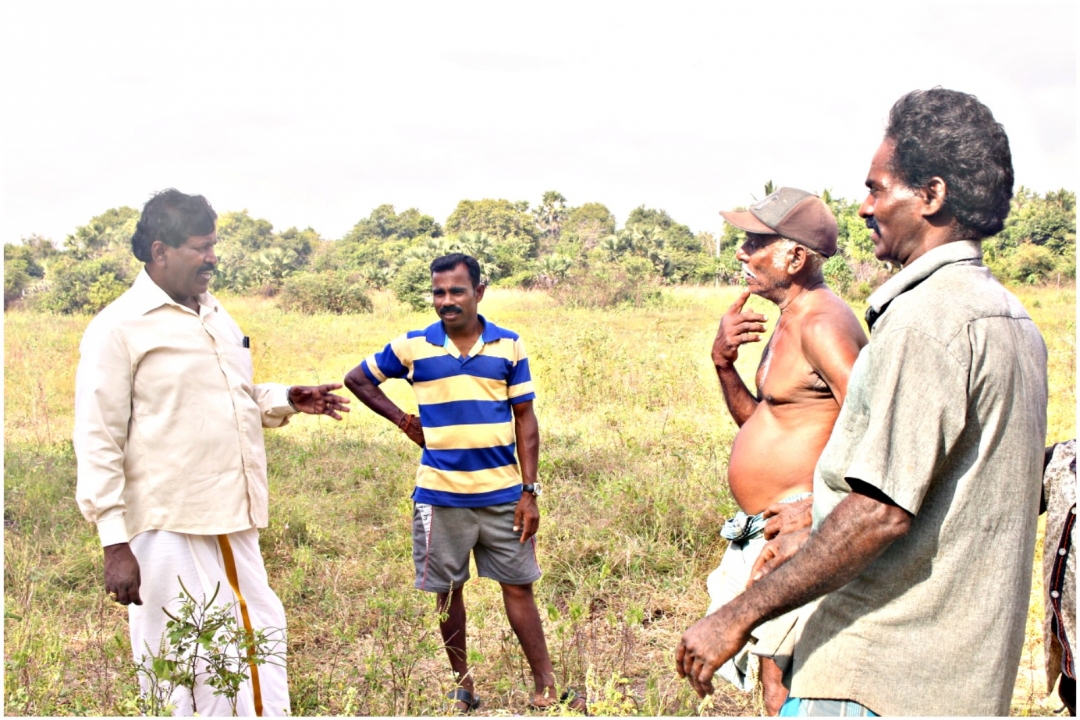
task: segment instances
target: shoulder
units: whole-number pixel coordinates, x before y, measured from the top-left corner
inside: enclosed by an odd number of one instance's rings
[[[867,341],[867,337],[857,317],[850,307],[830,290],[824,288],[814,293],[812,304],[808,307],[800,321],[800,333],[804,347],[832,346],[838,343],[851,344],[860,349]]]
[[[515,341],[521,340],[519,334],[507,328],[502,327],[489,320],[485,319],[484,323],[483,337],[486,343],[504,339]]]
[[[1017,298],[1000,284],[982,263],[956,263],[942,268],[922,282],[896,298],[875,325],[875,336],[903,332],[913,332],[944,345],[949,345],[974,324],[993,319],[1031,323],[1031,318]]]
[[[122,334],[131,322],[142,316],[146,313],[131,287],[119,297],[94,316],[86,327],[81,344],[83,350],[95,343],[103,341],[107,337]]]

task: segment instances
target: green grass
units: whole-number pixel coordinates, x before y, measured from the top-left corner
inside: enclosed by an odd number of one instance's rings
[[[673,671],[673,650],[682,633],[708,605],[703,581],[723,552],[717,533],[722,518],[735,507],[725,487],[726,463],[735,428],[725,409],[708,356],[719,316],[739,291],[734,288],[682,288],[666,291],[663,302],[643,310],[565,310],[541,293],[490,290],[480,308],[486,316],[522,334],[531,357],[542,440],[539,476],[545,486],[538,551],[545,575],[535,587],[559,681],[588,691],[596,713],[614,715],[753,715],[753,701],[732,691],[703,705]],[[260,538],[272,584],[287,607],[291,682],[294,714],[444,715],[451,682],[430,595],[414,591],[410,550],[410,494],[418,453],[393,426],[357,405],[344,422],[298,416],[286,428],[267,432],[272,519]],[[5,314],[5,707],[8,715],[134,714],[135,685],[126,630],[126,611],[104,598],[97,535],[74,505],[75,464],[70,441],[77,343],[89,318],[12,312]],[[433,313],[414,313],[379,293],[372,314],[340,317],[284,314],[264,299],[226,298],[228,310],[251,338],[257,380],[302,383],[339,381],[357,362],[403,331],[431,323]],[[467,587],[470,653],[485,714],[525,713],[530,685],[527,666],[504,617],[497,583],[477,579]],[[1018,292],[1043,332],[1050,350],[1051,396],[1048,442],[1075,436],[1075,290],[1027,289]],[[1013,709],[1015,714],[1045,714],[1054,706],[1043,699],[1040,583],[1034,590],[1028,642]],[[388,383],[388,394],[408,410],[416,407],[407,384]],[[761,344],[747,348],[738,365],[749,380],[756,365]],[[754,297],[750,304],[775,320],[776,308]]]

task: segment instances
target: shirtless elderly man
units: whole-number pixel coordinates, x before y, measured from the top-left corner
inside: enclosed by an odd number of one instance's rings
[[[825,260],[836,252],[838,231],[835,219],[823,200],[802,190],[783,187],[745,211],[720,212],[726,221],[747,233],[745,242],[736,252],[749,286],[723,316],[711,353],[727,407],[739,427],[731,452],[728,473],[730,491],[742,510],[720,532],[730,543],[719,567],[708,578],[711,614],[745,589],[768,537],[777,536],[785,526],[802,526],[794,517],[807,511],[815,465],[830,435],[846,393],[849,373],[867,339],[854,313],[825,284],[822,270]],[[792,612],[758,628],[751,642],[718,672],[741,690],[752,691],[759,657],[766,712],[776,715],[788,694],[781,681],[782,669],[772,657],[791,654],[780,649],[791,645],[796,614]],[[742,309],[752,292],[779,306],[780,315],[756,373],[757,397],[750,392],[734,367],[741,344],[761,341],[766,316]]]

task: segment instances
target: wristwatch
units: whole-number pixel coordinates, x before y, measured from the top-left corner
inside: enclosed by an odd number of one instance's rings
[[[539,497],[542,493],[542,488],[540,483],[536,482],[535,484],[523,484],[522,491],[532,493],[535,497]]]

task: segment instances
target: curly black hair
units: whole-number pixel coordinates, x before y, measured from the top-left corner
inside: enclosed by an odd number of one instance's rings
[[[174,248],[182,245],[189,237],[209,235],[214,232],[217,214],[202,195],[188,195],[171,188],[155,194],[144,206],[143,211],[131,240],[133,255],[145,264],[151,261],[151,244],[158,239]]]
[[[946,183],[945,209],[956,218],[965,237],[980,239],[999,233],[1008,214],[1013,191],[1014,175],[1008,138],[1002,125],[995,120],[990,110],[973,95],[937,87],[929,90],[911,92],[899,99],[891,109],[885,137],[894,143],[894,152],[889,169],[911,188],[923,188],[933,176],[941,177]]]

